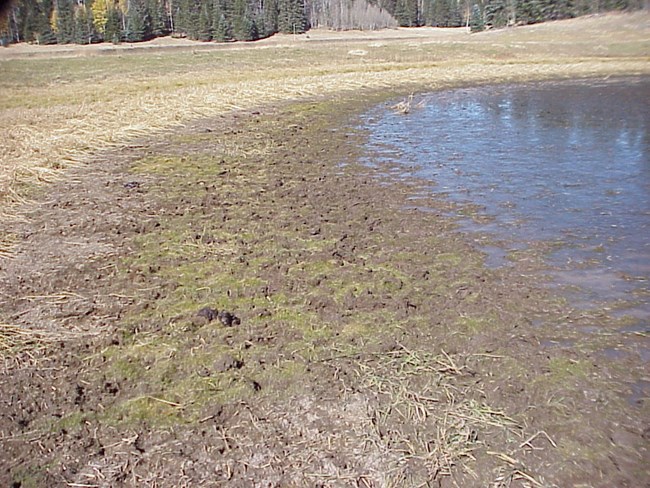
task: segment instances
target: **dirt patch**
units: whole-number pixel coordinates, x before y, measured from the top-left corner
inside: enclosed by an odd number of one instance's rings
[[[647,403],[630,405],[621,391],[631,372],[577,349],[541,347],[540,341],[558,337],[568,309],[536,284],[532,268],[487,269],[468,237],[457,232],[450,203],[423,195],[416,210],[409,197],[423,194],[423,182],[394,178],[389,167],[369,168],[356,163],[365,134],[354,128],[355,112],[382,98],[368,93],[366,101],[309,102],[222,116],[108,154],[92,167],[72,171],[69,178],[44,190],[25,224],[15,224],[16,257],[1,262],[0,281],[5,366],[0,377],[0,481],[7,486],[572,486],[639,486],[647,477]]]

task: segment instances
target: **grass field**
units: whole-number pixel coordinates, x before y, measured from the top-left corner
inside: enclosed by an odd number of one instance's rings
[[[310,98],[360,90],[386,90],[404,93],[409,90],[433,90],[454,85],[539,79],[605,76],[621,74],[647,74],[650,70],[650,17],[646,12],[595,17],[472,35],[464,30],[427,29],[359,34],[312,32],[307,36],[282,36],[259,43],[225,46],[184,43],[184,49],[158,49],[151,54],[125,45],[109,56],[82,48],[12,47],[0,51],[0,125],[5,128],[0,136],[0,202],[3,218],[15,216],[14,206],[23,200],[32,184],[55,179],[62,169],[89,161],[102,149],[127,144],[135,138],[170,128],[196,118],[282,101]]]

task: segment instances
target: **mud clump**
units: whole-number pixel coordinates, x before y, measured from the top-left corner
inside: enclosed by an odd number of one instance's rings
[[[226,311],[220,311],[218,315],[219,320],[224,326],[228,327],[240,325],[241,321],[239,317],[230,312]]]
[[[241,360],[239,360],[228,354],[224,354],[217,359],[213,364],[213,370],[218,373],[223,373],[230,370],[237,369],[241,369],[244,364]]]
[[[203,307],[197,312],[196,317],[203,318],[209,323],[218,318],[219,314],[218,310],[215,309],[210,307]]]
[[[193,323],[196,325],[202,325],[217,320],[223,325],[227,327],[237,326],[241,324],[241,319],[231,312],[224,310],[220,311],[214,308],[208,307],[203,307],[198,311],[193,319]]]

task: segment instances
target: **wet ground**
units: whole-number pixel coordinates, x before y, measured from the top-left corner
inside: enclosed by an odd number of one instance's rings
[[[362,165],[366,138],[358,116],[383,97],[370,93],[336,102],[318,101],[256,110],[198,122],[187,128],[105,154],[91,166],[71,171],[68,178],[32,196],[36,203],[25,210],[26,221],[11,228],[17,245],[13,257],[0,263],[0,296],[4,368],[0,372],[0,484],[14,487],[55,486],[321,486],[325,487],[478,486],[639,486],[647,480],[648,403],[641,393],[645,372],[628,356],[613,364],[596,351],[615,346],[610,336],[594,335],[589,341],[567,329],[605,321],[608,317],[573,309],[541,284],[542,262],[514,260],[510,267],[488,267],[474,236],[461,232],[457,216],[474,214],[474,208],[431,195],[428,181],[396,174],[394,165]]]
[[[551,286],[559,286],[574,307],[590,310],[606,309],[614,316],[622,334],[637,332],[632,337],[645,362],[649,359],[650,305],[648,282],[650,278],[650,114],[646,101],[650,95],[650,81],[646,77],[458,89],[414,97],[411,111],[406,115],[387,107],[372,110],[366,117],[371,133],[369,162],[380,160],[401,164],[412,174],[432,181],[431,192],[474,206],[477,211],[465,220],[462,228],[482,235],[488,267],[508,266],[532,248],[543,248],[543,260],[550,268],[547,272]]]

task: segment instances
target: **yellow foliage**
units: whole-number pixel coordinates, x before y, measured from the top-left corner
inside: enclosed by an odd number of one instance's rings
[[[0,35],[7,35],[8,37],[9,31],[9,21],[8,14],[4,15],[0,15]]]
[[[106,0],[94,0],[91,7],[92,12],[93,16],[93,23],[97,32],[101,34],[104,34],[108,16],[108,5]]]
[[[58,8],[53,8],[50,20],[50,24],[52,32],[57,33],[58,33]]]

